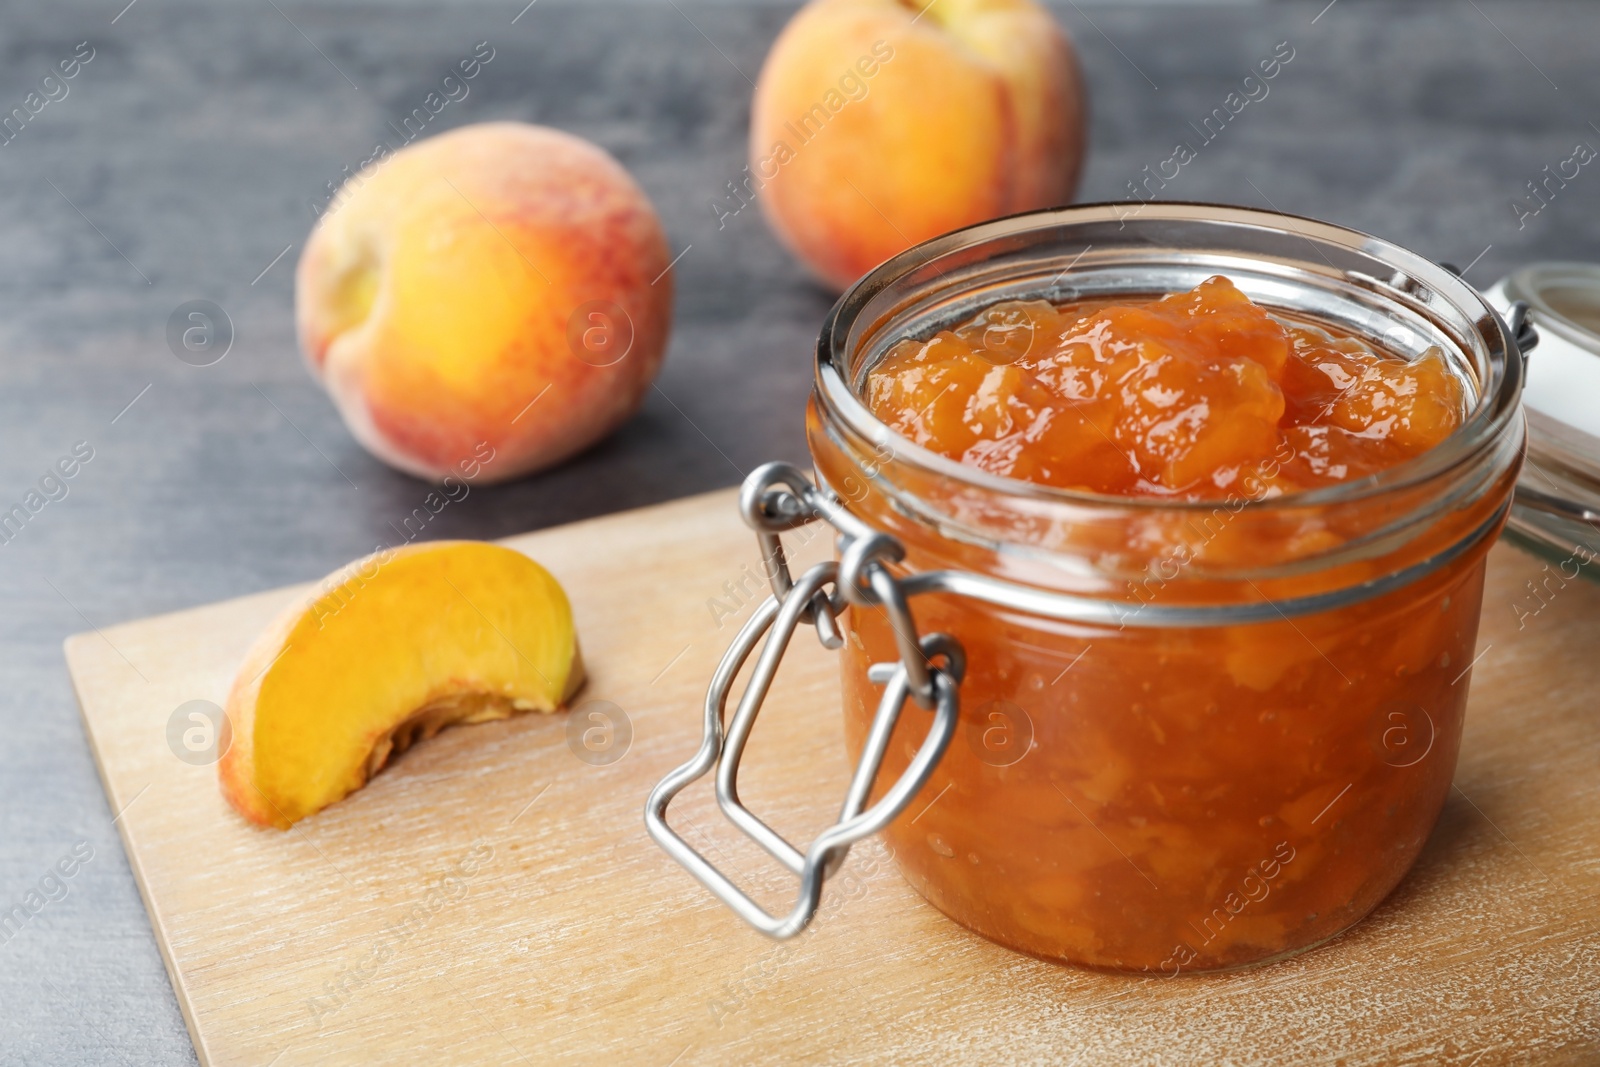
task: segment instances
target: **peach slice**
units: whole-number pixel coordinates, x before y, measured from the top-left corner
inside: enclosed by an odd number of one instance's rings
[[[451,725],[505,718],[522,711],[555,712],[582,683],[583,671],[569,602],[557,581],[540,564],[513,550],[484,542],[454,541],[386,549],[335,572],[306,599],[292,605],[255,641],[235,680],[226,705],[234,740],[218,765],[221,788],[228,801],[251,822],[284,829],[362,787],[395,754]]]

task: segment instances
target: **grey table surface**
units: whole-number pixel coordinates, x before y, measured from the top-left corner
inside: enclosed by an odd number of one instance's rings
[[[750,210],[719,226],[711,204],[743,166],[750,84],[792,4],[525,1],[362,3],[35,0],[0,4],[0,110],[8,111],[83,40],[95,56],[0,154],[0,511],[21,500],[49,465],[81,440],[95,450],[64,499],[50,502],[0,554],[0,912],[18,903],[78,841],[94,856],[14,937],[0,931],[0,1063],[185,1064],[195,1057],[94,768],[59,647],[74,632],[316,577],[394,537],[390,521],[410,513],[426,489],[365,455],[301,365],[292,334],[292,271],[322,185],[361,159],[476,41],[490,41],[496,58],[435,126],[512,118],[556,125],[599,142],[630,168],[660,208],[678,263],[677,323],[659,389],[619,434],[558,470],[503,487],[479,489],[440,516],[430,537],[497,537],[731,484],[765,458],[804,459],[802,416],[812,340],[832,297],[808,281]],[[1082,2],[1057,7],[1079,45],[1092,93],[1092,150],[1080,200],[1118,199],[1282,40],[1296,50],[1290,66],[1164,192],[1169,197],[1274,207],[1364,229],[1464,266],[1479,285],[1532,258],[1600,259],[1600,175],[1586,169],[1535,216],[1519,218],[1512,199],[1582,142],[1600,147],[1600,8],[1585,1],[1426,0],[1394,6],[1351,0],[1239,4],[1111,5]],[[167,349],[166,320],[178,304],[201,297],[221,304],[237,329],[232,351],[213,367],[188,367]]]

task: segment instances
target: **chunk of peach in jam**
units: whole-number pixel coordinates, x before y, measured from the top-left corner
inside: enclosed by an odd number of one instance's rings
[[[1050,485],[1105,494],[1210,499],[1236,492],[1240,477],[1271,465],[1270,491],[1275,495],[1368,476],[1424,452],[1448,436],[1462,421],[1462,387],[1436,348],[1411,362],[1308,324],[1280,321],[1252,302],[1227,279],[1218,275],[1193,289],[1148,303],[1057,306],[1041,301],[1003,302],[926,341],[902,341],[893,347],[868,378],[868,404],[878,419],[923,446],[992,473]]]

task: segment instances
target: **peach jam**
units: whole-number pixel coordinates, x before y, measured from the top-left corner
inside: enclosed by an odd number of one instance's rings
[[[1279,323],[1220,275],[1185,293],[1142,304],[1054,306],[1044,301],[1002,302],[924,342],[901,340],[868,377],[868,403],[873,413],[893,430],[920,445],[995,474],[1097,493],[1216,498],[1228,493],[1251,468],[1282,454],[1262,488],[1273,495],[1359,478],[1430,449],[1458,426],[1461,412],[1461,387],[1436,348],[1411,361],[1385,356],[1357,340],[1305,324]]]
[[[1474,655],[1486,554],[1504,519],[1521,456],[1521,357],[1502,322],[1467,284],[1423,258],[1367,235],[1273,213],[1200,205],[1148,205],[1133,219],[1096,205],[1019,216],[942,237],[881,266],[843,298],[822,334],[808,433],[818,476],[855,516],[904,546],[897,573],[958,572],[1026,593],[1003,601],[939,590],[910,600],[917,632],[951,634],[965,650],[958,733],[916,798],[884,833],[903,873],[931,904],[980,935],[1042,958],[1109,970],[1170,976],[1268,961],[1331,939],[1377,906],[1416,861],[1451,787]],[[880,696],[867,667],[898,658],[883,611],[853,608],[843,616],[845,739],[858,755]],[[929,729],[929,713],[907,705],[882,765],[877,793],[900,776]]]

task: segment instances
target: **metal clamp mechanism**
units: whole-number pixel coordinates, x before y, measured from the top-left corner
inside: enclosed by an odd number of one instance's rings
[[[744,482],[739,503],[745,520],[757,532],[773,592],[744,625],[717,667],[706,698],[703,740],[694,757],[662,780],[648,799],[644,820],[652,838],[720,899],[753,926],[772,937],[783,940],[803,931],[817,912],[824,881],[836,871],[854,843],[884,828],[910,804],[945,752],[958,726],[958,688],[966,666],[961,644],[944,633],[917,635],[904,587],[887,566],[904,556],[900,542],[863,524],[791,464],[769,463],[754,471]],[[738,794],[738,771],[746,743],[791,637],[800,624],[812,624],[825,648],[843,647],[836,618],[850,606],[884,608],[896,637],[900,661],[871,665],[869,678],[885,687],[837,821],[801,852],[743,805]],[[798,898],[788,915],[769,914],[670,827],[665,814],[674,796],[716,766],[716,800],[728,819],[799,878]],[[933,712],[933,727],[903,774],[874,805],[864,810],[896,724],[908,697]],[[829,522],[839,534],[839,562],[818,563],[796,579],[791,576],[779,534],[817,520]],[[732,684],[759,642],[761,651],[731,720],[724,729],[724,715]]]
[[[1530,307],[1526,302],[1518,300],[1512,303],[1507,310],[1507,324],[1519,351],[1525,358],[1538,344],[1539,336],[1532,319]]]

